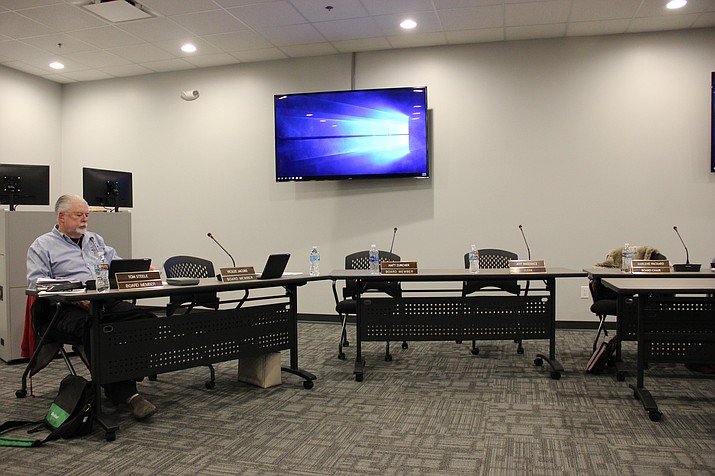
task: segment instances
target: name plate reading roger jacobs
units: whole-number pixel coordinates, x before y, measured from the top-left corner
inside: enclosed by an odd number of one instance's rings
[[[670,260],[632,260],[631,264],[632,266],[632,273],[635,274],[660,273],[670,273]]]
[[[381,263],[381,274],[417,274],[418,270],[416,261],[386,261]]]
[[[509,268],[511,273],[542,273],[546,271],[545,263],[544,260],[509,260]]]
[[[150,287],[158,287],[162,286],[161,274],[159,270],[151,270],[153,271],[131,272],[116,272],[117,289],[138,289]]]
[[[251,266],[242,266],[244,267],[220,268],[221,278],[222,282],[232,282],[248,280],[255,279],[256,275],[254,268]]]

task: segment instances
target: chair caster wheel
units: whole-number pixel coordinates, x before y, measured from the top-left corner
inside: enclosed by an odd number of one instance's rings
[[[109,442],[117,440],[116,439],[116,433],[114,432],[109,432],[105,433],[105,440]]]
[[[338,359],[341,360],[345,360],[346,358],[346,354],[344,352],[340,352],[338,355]]]
[[[385,361],[389,362],[392,361],[392,357],[391,354],[387,354],[386,356],[385,354]]]
[[[661,412],[656,410],[653,410],[649,412],[649,419],[654,422],[658,422],[661,420],[662,414]]]
[[[537,366],[543,366],[543,359],[541,358],[536,358],[534,361],[534,365]]]
[[[555,380],[559,380],[561,376],[561,373],[558,371],[552,371],[551,374],[551,378]]]
[[[312,389],[314,386],[314,382],[311,380],[307,380],[303,382],[304,389]]]
[[[363,380],[363,374],[361,373],[356,373],[355,376],[355,381],[358,382],[362,382]]]
[[[616,380],[620,382],[626,381],[625,380],[625,373],[623,372],[617,372],[616,376]]]
[[[15,393],[16,398],[25,398],[27,394],[27,391],[22,389],[21,390],[17,390]]]
[[[402,349],[408,349],[409,347],[408,343],[407,342],[403,342],[402,345]]]
[[[347,347],[350,346],[349,340],[348,342],[347,340],[343,342],[343,347]]]
[[[205,388],[210,390],[211,389],[215,388],[215,381],[206,381],[205,384]]]
[[[471,348],[471,353],[474,355],[478,355],[480,351],[479,348],[473,348],[472,350]]]

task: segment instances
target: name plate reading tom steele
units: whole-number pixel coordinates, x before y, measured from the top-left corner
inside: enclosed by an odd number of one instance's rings
[[[250,266],[242,266],[244,267],[220,268],[221,278],[222,282],[234,282],[238,281],[251,280],[256,278],[254,267]]]
[[[671,271],[670,260],[632,260],[631,264],[632,266],[632,273],[635,274],[658,273],[668,273]]]
[[[138,289],[152,287],[161,287],[163,284],[161,278],[161,274],[159,270],[150,270],[152,271],[132,272],[116,272],[117,289]]]
[[[381,274],[417,274],[418,270],[417,263],[416,261],[385,261],[381,263]]]
[[[509,260],[509,268],[511,273],[541,273],[546,272],[545,261],[543,260]]]

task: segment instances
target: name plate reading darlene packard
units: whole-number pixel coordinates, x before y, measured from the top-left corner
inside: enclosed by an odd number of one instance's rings
[[[545,262],[544,260],[509,260],[509,268],[511,273],[542,273],[546,271]]]
[[[385,261],[381,263],[381,274],[417,274],[418,270],[416,261]]]
[[[632,260],[632,273],[635,274],[658,273],[667,273],[671,272],[669,260]]]
[[[242,266],[244,267],[220,268],[221,278],[222,282],[232,282],[256,279],[256,274],[252,266]]]
[[[150,270],[152,271],[132,272],[117,272],[115,275],[118,289],[138,289],[150,287],[161,287],[162,285],[161,274],[159,270]]]

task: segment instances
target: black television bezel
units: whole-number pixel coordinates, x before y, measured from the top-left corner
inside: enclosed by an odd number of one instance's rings
[[[10,210],[14,211],[17,205],[50,205],[50,165],[22,164],[0,164],[0,175],[3,179],[0,183],[0,204],[5,205],[10,205]],[[19,192],[8,192],[9,181],[5,179],[12,176],[20,177],[20,188]]]
[[[108,208],[113,208],[115,212],[122,208],[133,208],[133,186],[132,173],[130,172],[102,169],[87,167],[83,167],[82,184],[83,182],[83,197],[89,206],[98,206]],[[110,197],[109,182],[118,184],[118,197]]]
[[[428,104],[428,90],[427,86],[403,86],[399,87],[371,88],[361,89],[339,90],[331,90],[281,94],[275,94],[273,102],[274,110],[274,178],[276,183],[331,181],[343,181],[381,179],[427,179],[431,178],[431,164],[430,133],[431,127],[430,123],[431,117]],[[355,175],[344,174],[338,175],[305,176],[298,179],[279,179],[277,163],[277,141],[275,136],[276,130],[276,105],[278,99],[288,96],[304,96],[331,93],[347,93],[381,91],[389,91],[392,90],[424,90],[425,128],[426,172],[420,173],[359,174]]]

